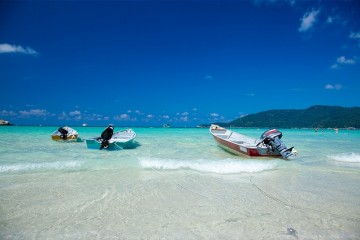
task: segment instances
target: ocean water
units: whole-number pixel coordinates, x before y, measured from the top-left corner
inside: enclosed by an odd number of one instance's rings
[[[84,142],[68,143],[51,141],[50,135],[58,127],[13,127],[0,127],[0,239],[360,239],[360,131],[340,130],[338,134],[331,130],[320,131],[280,129],[283,133],[283,141],[287,147],[295,146],[300,155],[295,160],[287,161],[276,158],[249,158],[232,155],[218,147],[207,129],[179,128],[132,128],[137,134],[137,148],[115,151],[88,150]],[[99,136],[103,128],[91,127],[74,127],[82,138]],[[257,138],[267,129],[233,129],[243,134]]]

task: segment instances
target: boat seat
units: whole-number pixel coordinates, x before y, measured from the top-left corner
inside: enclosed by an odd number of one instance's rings
[[[224,133],[228,130],[222,129],[213,129],[211,130],[215,133],[216,131],[216,134],[220,133]]]
[[[127,139],[131,139],[131,137],[115,137],[111,139],[125,139],[126,140]]]
[[[216,136],[223,139],[227,139],[228,137],[228,135],[223,134],[220,134],[216,135]]]

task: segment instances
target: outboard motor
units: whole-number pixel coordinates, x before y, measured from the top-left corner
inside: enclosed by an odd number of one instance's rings
[[[60,134],[60,136],[63,140],[67,140],[67,137],[68,131],[62,127],[61,126],[58,130]]]
[[[288,158],[294,155],[292,151],[293,147],[289,148],[287,148],[281,140],[280,140],[282,136],[282,133],[276,129],[271,129],[273,130],[269,130],[263,133],[260,138],[264,144],[269,145],[274,149],[277,149],[282,156],[287,159]]]

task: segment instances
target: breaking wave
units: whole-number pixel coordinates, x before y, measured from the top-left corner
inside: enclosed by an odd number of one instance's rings
[[[272,161],[263,161],[241,160],[228,159],[218,160],[196,160],[192,161],[188,160],[161,159],[157,158],[140,158],[139,161],[142,168],[152,168],[161,170],[168,170],[189,169],[201,172],[224,174],[249,173],[255,173],[273,169],[277,166],[276,162]]]
[[[333,160],[340,162],[353,163],[360,163],[360,154],[352,153],[344,153],[340,154],[332,155],[328,156],[328,157]]]
[[[59,162],[52,162],[32,163],[17,163],[4,165],[0,165],[0,172],[20,172],[38,170],[56,170],[71,169],[75,169],[80,167],[82,162],[76,161],[61,162],[57,161]]]

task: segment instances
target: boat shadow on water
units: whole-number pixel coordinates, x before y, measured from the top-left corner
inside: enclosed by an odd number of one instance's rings
[[[136,141],[134,141],[134,142],[130,144],[123,148],[124,149],[135,149],[141,146],[140,142]]]
[[[141,144],[139,142],[135,141],[131,142],[133,143],[127,143],[127,144],[122,146],[121,144],[116,143],[115,142],[113,146],[109,146],[109,148],[107,149],[101,149],[104,150],[113,151],[124,150],[128,150],[135,149],[141,146]]]

